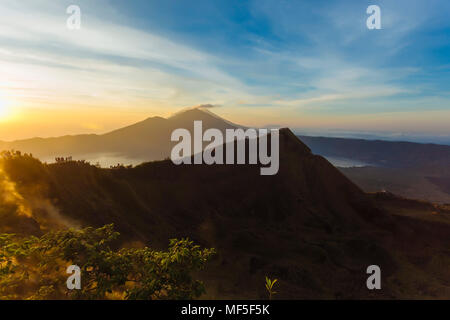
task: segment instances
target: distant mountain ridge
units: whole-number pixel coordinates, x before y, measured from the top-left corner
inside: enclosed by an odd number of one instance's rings
[[[203,125],[204,130],[211,128],[216,128],[222,131],[229,128],[231,129],[241,127],[231,123],[205,110],[195,109],[190,109],[168,118],[156,117],[152,117],[126,127],[121,128],[102,135],[91,134],[81,135],[74,135],[50,138],[36,138],[0,143],[0,149],[13,149],[32,154],[41,159],[52,158],[62,156],[83,156],[89,154],[108,154],[112,153],[132,158],[141,158],[147,161],[160,160],[169,156],[172,145],[171,138],[171,134],[175,129],[182,128],[192,130],[194,120],[201,120]]]
[[[343,138],[315,137],[302,135],[298,137],[308,145],[314,153],[320,154],[325,156],[347,158],[361,161],[370,164],[383,167],[400,168],[420,168],[442,166],[450,166],[450,146],[434,144],[426,144],[410,142],[375,140],[370,140]]]
[[[185,128],[192,131],[194,120],[202,120],[204,129],[216,128],[222,131],[228,128],[246,127],[225,120],[206,109],[195,108],[181,111],[168,118],[156,117],[151,117],[139,122],[101,135],[93,134],[85,134],[46,138],[36,138],[6,142],[0,142],[0,150],[13,149],[32,154],[41,159],[52,159],[59,156],[68,156],[81,157],[91,154],[116,154],[124,157],[141,159],[145,161],[160,160],[168,157],[173,144],[170,140],[171,133],[178,128]],[[326,156],[351,159],[378,166],[396,168],[427,168],[431,170],[444,167],[450,171],[450,146],[407,142],[397,142],[378,140],[373,141],[360,139],[317,137],[300,135],[299,138],[309,146],[314,153]]]
[[[378,140],[371,140],[304,136],[297,136],[308,145],[314,153],[331,158],[353,159],[368,165],[364,167],[353,167],[341,168],[342,172],[366,192],[389,191],[404,197],[442,203],[450,203],[450,146],[433,144],[427,144],[408,142],[398,142]]]

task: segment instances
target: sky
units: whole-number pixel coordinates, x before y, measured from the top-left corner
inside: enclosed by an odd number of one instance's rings
[[[183,108],[204,104],[214,104],[214,112],[233,122],[249,126],[288,126],[300,132],[352,132],[412,136],[450,138],[450,0],[297,1],[269,0],[242,1],[230,0],[225,1],[79,0],[0,0],[0,140],[10,140],[39,136],[43,137],[82,133],[101,133],[154,116],[169,116]],[[381,10],[381,30],[369,30],[366,25],[368,5],[378,5]],[[81,29],[70,30],[66,23],[70,15],[66,11],[70,5],[78,5],[81,10]]]

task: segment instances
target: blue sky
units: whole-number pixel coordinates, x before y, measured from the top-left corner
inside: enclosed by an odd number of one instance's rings
[[[272,124],[315,130],[380,131],[440,135],[450,135],[450,2],[446,0],[298,1],[156,1],[142,0],[126,1],[44,0],[15,2],[0,0],[0,8],[5,14],[0,24],[0,67],[4,69],[0,91],[0,97],[21,116],[13,117],[0,128],[0,140],[26,122],[34,121],[30,127],[43,129],[42,119],[50,112],[56,117],[74,113],[73,120],[57,121],[64,124],[41,135],[59,134],[64,128],[70,132],[101,132],[143,117],[158,114],[167,115],[185,107],[208,103],[219,105],[215,112],[236,122],[257,126]],[[82,29],[69,32],[64,24],[67,17],[65,10],[71,4],[79,5],[82,12]],[[371,4],[380,5],[382,30],[368,30],[366,26],[366,8]],[[107,111],[110,116],[98,116]]]
[[[366,95],[375,100],[388,98],[392,102],[399,101],[397,106],[391,105],[363,108],[356,105],[339,107],[329,106],[330,111],[347,113],[422,110],[426,106],[416,103],[406,103],[411,99],[430,97],[449,98],[450,74],[450,3],[446,1],[230,1],[196,1],[194,6],[192,2],[178,1],[134,1],[132,7],[120,1],[109,1],[113,4],[123,3],[119,8],[125,16],[134,17],[133,26],[154,32],[200,50],[218,58],[217,67],[227,74],[244,83],[252,93],[265,95],[269,92],[281,99],[292,100],[317,93],[334,93],[353,92],[357,97],[359,88],[367,89]],[[382,30],[367,30],[365,23],[367,6],[375,3],[382,8]],[[437,110],[448,110],[450,106],[446,104],[432,103],[427,107]]]

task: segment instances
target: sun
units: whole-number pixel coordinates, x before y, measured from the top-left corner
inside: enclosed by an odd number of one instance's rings
[[[8,105],[6,101],[0,97],[0,121],[5,119],[6,118],[10,115],[10,111]]]
[[[11,110],[9,110],[8,103],[7,105],[6,101],[1,98],[0,99],[0,121],[5,120],[10,116]]]
[[[0,101],[0,117],[2,117],[6,116],[7,112],[7,108],[5,103],[1,100]]]

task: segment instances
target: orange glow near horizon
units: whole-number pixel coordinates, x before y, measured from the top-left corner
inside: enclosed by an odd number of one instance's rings
[[[27,108],[20,108],[5,99],[0,99],[0,141],[8,141],[38,137],[51,137],[80,134],[101,134],[156,116],[167,117],[184,108],[183,106],[175,107],[156,103],[134,102],[133,105],[125,104],[124,106],[114,105],[103,106],[99,103],[95,105],[88,104],[84,105],[80,104],[68,105],[59,108],[53,105],[46,107],[37,104]],[[446,112],[423,112],[409,113],[407,117],[400,114],[387,113],[360,115],[317,115],[286,110],[282,113],[276,113],[269,109],[253,108],[245,108],[236,106],[214,108],[212,112],[225,119],[244,126],[262,127],[272,125],[296,129],[307,130],[330,129],[364,131],[374,129],[381,131],[387,131],[392,130],[392,119],[396,119],[396,127],[399,132],[406,132],[414,126],[416,132],[426,133],[429,127],[433,126],[435,134],[445,134],[447,129],[447,120],[450,116],[450,111]]]

